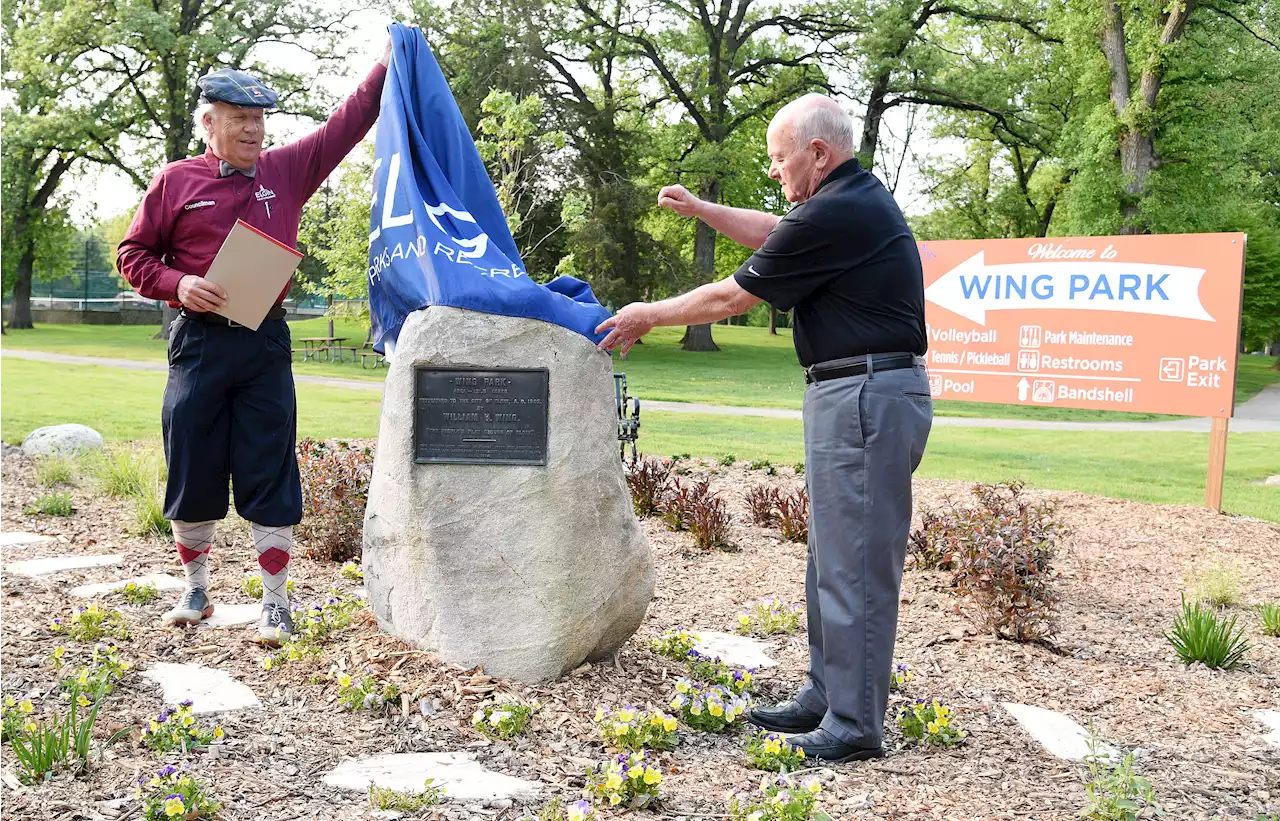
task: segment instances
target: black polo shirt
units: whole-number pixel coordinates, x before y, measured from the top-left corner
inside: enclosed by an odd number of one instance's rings
[[[793,207],[774,228],[761,247],[734,274],[739,286],[784,312],[793,309],[793,340],[802,366],[864,354],[907,352],[924,355],[927,348],[922,267],[916,242],[898,205],[878,179],[860,166],[858,159],[851,159],[832,171],[808,200]]]

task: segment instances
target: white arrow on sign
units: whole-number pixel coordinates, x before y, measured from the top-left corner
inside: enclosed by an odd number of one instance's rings
[[[1017,384],[1018,392],[1018,400],[1025,402],[1028,396],[1028,391],[1030,384],[1024,376]]]
[[[1145,263],[1097,261],[1030,261],[1007,264],[986,265],[981,251],[941,276],[924,290],[928,301],[984,326],[987,311],[1025,309],[1066,309],[1126,312],[1215,321],[1199,301],[1198,287],[1206,269]]]

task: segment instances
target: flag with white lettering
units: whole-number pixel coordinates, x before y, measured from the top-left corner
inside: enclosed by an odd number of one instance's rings
[[[428,306],[447,306],[494,314],[531,318],[561,325],[597,342],[596,326],[610,315],[584,281],[562,276],[543,286],[528,276],[477,148],[433,54],[421,32],[394,22],[389,28],[394,48],[382,96],[376,138],[369,257],[370,309],[375,350],[382,351],[387,342],[394,343],[408,314]]]

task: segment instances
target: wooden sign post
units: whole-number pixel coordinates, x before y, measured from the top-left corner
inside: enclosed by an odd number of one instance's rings
[[[1245,234],[1212,234],[920,242],[925,275],[931,393],[935,398],[1052,407],[1082,408],[1213,417],[1205,505],[1221,511],[1228,419],[1232,416],[1241,312]]]

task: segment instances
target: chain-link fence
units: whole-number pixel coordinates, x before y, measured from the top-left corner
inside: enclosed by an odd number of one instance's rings
[[[80,242],[69,274],[52,279],[47,272],[37,271],[32,287],[31,302],[32,309],[55,309],[77,311],[94,311],[153,310],[159,315],[163,306],[160,301],[147,299],[136,293],[112,268],[111,259],[115,250],[97,238],[91,237]],[[295,286],[290,293],[286,305],[291,311],[299,313],[322,313],[326,308],[326,299],[322,296],[310,294]],[[4,294],[4,302],[8,306],[12,294]]]

